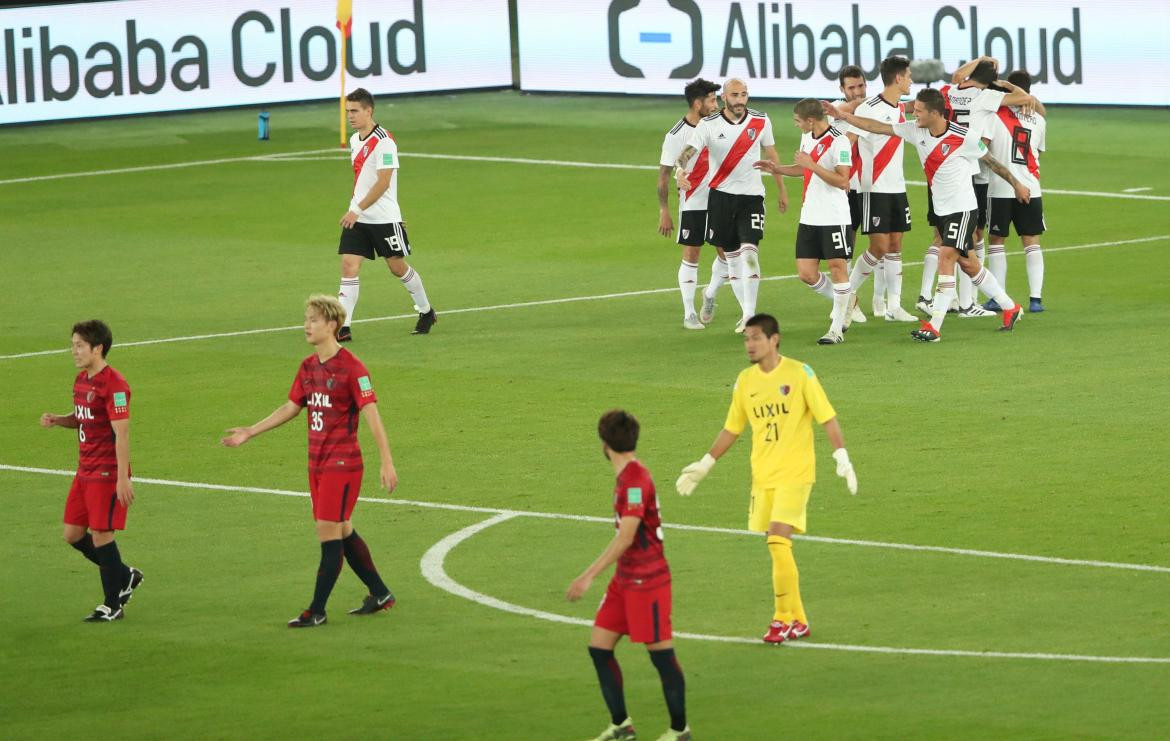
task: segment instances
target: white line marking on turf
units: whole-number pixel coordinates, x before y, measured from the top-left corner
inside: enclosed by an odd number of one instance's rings
[[[675,287],[650,289],[592,295],[539,300],[443,310],[443,315],[481,312],[633,297],[677,292],[679,288]],[[250,329],[124,342],[119,342],[118,347],[122,348],[270,333],[303,329],[302,325]],[[1160,235],[1144,238],[1058,247],[1044,247],[1044,253],[1065,252],[1145,243],[1168,240],[1170,235]],[[0,360],[8,360],[69,353],[69,348],[56,349],[0,355]],[[417,318],[417,314],[410,313],[358,319],[352,323],[368,323]],[[795,274],[763,277],[762,281],[791,280],[797,278]],[[920,266],[922,261],[908,261],[903,263],[905,267]],[[1006,256],[1023,256],[1023,251],[1009,251]]]
[[[1170,574],[1170,566],[1074,559],[940,546],[922,545],[820,536],[796,535],[797,539],[809,542],[923,552],[930,552],[982,558],[991,558],[1087,567],[1115,569]],[[497,515],[519,516],[543,519],[612,524],[613,518],[454,504],[393,498],[368,497],[362,496],[361,501],[402,506]],[[310,495],[306,492],[281,489],[171,480],[135,476],[134,481],[139,483],[189,489],[247,493],[255,493],[304,498]],[[709,526],[670,523],[663,526],[667,529],[728,535],[758,537],[762,535],[746,530]],[[76,471],[0,464],[0,471],[72,477]]]
[[[1152,187],[1137,187],[1133,188],[1129,188],[1123,189],[1122,193],[1135,193],[1148,191],[1152,190]]]
[[[454,595],[482,605],[506,612],[558,623],[590,627],[593,621],[516,605],[466,587],[449,576],[445,569],[445,560],[454,548],[492,526],[517,518],[517,513],[503,512],[447,535],[426,551],[420,562],[420,570],[430,584]],[[786,645],[794,648],[904,655],[1057,661],[1145,664],[1170,664],[1170,657],[1128,657],[1048,653],[981,651],[949,649],[932,649],[821,643],[802,641]],[[687,639],[754,645],[759,646],[761,639],[735,636],[721,636],[675,631],[674,636]]]

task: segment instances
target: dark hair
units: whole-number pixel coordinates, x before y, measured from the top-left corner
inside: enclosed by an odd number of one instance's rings
[[[623,410],[615,409],[604,413],[598,421],[598,433],[601,440],[612,450],[620,453],[631,452],[636,449],[640,426],[636,418]]]
[[[102,358],[106,357],[112,346],[113,339],[111,330],[103,321],[94,319],[75,323],[72,328],[72,334],[76,334],[91,347],[102,346]]]
[[[764,313],[757,313],[745,322],[745,327],[759,327],[764,333],[766,337],[778,336],[780,332],[778,321],[774,316]]]
[[[989,61],[984,61],[978,63],[967,79],[985,85],[990,85],[997,79],[997,75],[994,64]]]
[[[1006,79],[1009,83],[1029,93],[1032,81],[1031,75],[1027,71],[1021,70],[1016,70],[1009,74]]]
[[[689,106],[695,101],[706,98],[710,93],[718,91],[722,87],[718,84],[701,78],[699,78],[686,85],[684,89],[684,95]]]
[[[891,85],[895,81],[896,77],[902,74],[910,67],[910,63],[907,58],[899,56],[891,56],[883,60],[880,65],[880,72],[882,81],[884,85]]]
[[[864,73],[860,67],[856,65],[846,65],[838,72],[838,79],[839,85],[843,86],[846,78],[860,78],[865,79]]]
[[[372,110],[374,107],[374,99],[370,92],[363,88],[358,88],[346,95],[346,101],[359,103],[362,106]]]
[[[945,116],[946,114],[946,105],[942,94],[938,89],[930,88],[926,88],[919,91],[916,97],[916,100],[923,103],[929,110],[937,112]]]
[[[793,109],[795,114],[800,118],[824,119],[825,115],[824,111],[819,100],[812,98],[807,98],[797,102]]]

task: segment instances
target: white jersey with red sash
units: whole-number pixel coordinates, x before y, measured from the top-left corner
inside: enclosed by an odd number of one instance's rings
[[[708,149],[704,148],[688,161],[686,172],[688,176],[689,186],[686,191],[679,189],[680,211],[698,210],[706,210],[708,202],[708,183],[712,174]],[[692,135],[695,125],[690,124],[684,116],[665,136],[660,157],[660,166],[673,167]]]
[[[860,177],[862,161],[859,146],[859,141],[853,141],[851,150],[852,158],[852,165],[850,173],[850,191],[861,192],[861,182]],[[842,119],[829,119],[830,124],[844,134],[852,134],[860,136],[862,132],[852,126]],[[831,103],[836,108],[846,104],[846,100],[840,99]]]
[[[992,116],[1001,105],[1006,93],[1002,91],[972,86],[962,86],[944,85],[939,88],[946,106],[947,116],[950,121],[969,128],[972,134],[982,137],[987,137],[986,131],[992,122]],[[977,164],[974,174],[976,183],[984,184],[989,182],[991,176],[989,171]]]
[[[978,208],[971,177],[975,164],[989,152],[981,137],[970,132],[967,128],[950,122],[940,136],[933,136],[926,127],[919,127],[915,121],[891,125],[895,134],[914,145],[917,151],[929,184],[935,212],[940,217],[955,213],[971,211]]]
[[[1017,180],[1029,187],[1031,198],[1041,198],[1039,155],[1045,149],[1046,119],[1038,113],[1025,113],[1016,107],[1001,107],[997,112],[996,118],[983,134],[989,139],[992,156],[1005,165]],[[1011,185],[1001,178],[993,177],[989,185],[989,198],[1015,198],[1015,192]]]
[[[363,200],[377,181],[378,170],[398,169],[400,165],[396,143],[391,135],[376,124],[370,134],[363,139],[357,131],[352,135],[350,141],[351,159],[354,172],[354,189],[351,207]],[[393,173],[388,189],[370,207],[366,208],[358,218],[358,222],[375,224],[396,223],[403,221],[397,199],[397,173]]]
[[[726,111],[704,118],[696,127],[688,143],[698,152],[708,148],[713,173],[709,185],[710,189],[732,194],[763,196],[766,192],[759,172],[752,165],[761,158],[761,147],[775,146],[771,124],[766,114],[748,108],[739,122],[732,122],[724,115]]]
[[[812,226],[840,226],[851,222],[850,210],[846,191],[830,185],[809,169],[804,169],[804,185],[799,223]],[[833,172],[839,166],[852,166],[852,148],[848,137],[834,126],[830,126],[818,137],[811,132],[803,133],[800,144],[800,151],[808,153],[815,163]]]
[[[861,170],[861,191],[873,193],[906,193],[903,165],[903,138],[896,136],[889,136],[855,129],[858,135]],[[870,98],[856,109],[856,116],[892,125],[906,122],[904,104],[888,102],[881,94]]]

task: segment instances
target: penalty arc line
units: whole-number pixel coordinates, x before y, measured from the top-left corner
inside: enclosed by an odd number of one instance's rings
[[[980,558],[990,558],[1062,565],[1170,574],[1170,566],[1147,564],[1087,560],[962,548],[819,536],[795,535],[796,539],[807,542],[955,555]],[[362,496],[359,500],[373,503],[450,511],[471,512],[482,514],[594,523],[612,524],[612,518],[562,513],[546,512],[391,498]],[[289,497],[308,498],[308,492],[272,488],[183,481],[135,476],[134,481],[138,483],[194,490],[265,494]],[[762,535],[751,531],[720,527],[674,523],[663,524],[664,529],[725,535],[757,537]],[[76,471],[4,464],[0,464],[0,471],[72,477]]]
[[[457,546],[492,526],[515,519],[519,514],[502,512],[487,519],[447,535],[425,552],[420,562],[420,570],[425,579],[436,588],[484,606],[510,613],[557,623],[581,626],[592,626],[592,621],[517,605],[471,589],[451,578],[445,568],[446,558]],[[953,649],[939,649],[824,643],[800,641],[786,646],[802,649],[921,656],[1107,663],[1148,664],[1170,664],[1170,657],[1128,657],[1051,653],[980,651]],[[760,645],[760,639],[735,636],[724,636],[675,631],[674,636],[679,638],[737,644]]]
[[[545,306],[672,293],[677,293],[678,286],[667,288],[659,288],[591,295],[537,300],[443,310],[444,315],[485,312],[509,309]],[[118,344],[119,348],[135,347],[272,333],[304,329],[302,325],[248,329],[124,342]],[[1170,240],[1170,234],[1131,239],[1048,248],[1044,248],[1045,254],[1138,244]],[[70,353],[68,348],[46,350],[0,355],[0,360],[8,360]],[[358,324],[418,318],[416,313],[409,313],[357,319],[352,322]],[[793,274],[763,277],[761,281],[793,280],[799,276]],[[903,262],[904,267],[921,266],[921,261]],[[1007,256],[1023,256],[1023,250],[1005,252]]]

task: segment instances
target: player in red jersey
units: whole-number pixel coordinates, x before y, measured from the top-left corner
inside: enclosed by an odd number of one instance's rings
[[[612,722],[596,741],[635,738],[635,729],[625,709],[622,675],[613,650],[624,634],[636,643],[646,643],[651,661],[659,672],[670,717],[670,728],[658,741],[690,741],[691,735],[685,712],[685,679],[674,653],[671,628],[671,574],[663,549],[663,535],[655,486],[647,469],[636,458],[636,446],[640,428],[637,419],[623,410],[613,410],[602,415],[597,426],[604,454],[611,462],[617,478],[614,499],[616,534],[600,556],[571,584],[565,595],[570,602],[581,598],[598,575],[616,561],[617,567],[596,615],[589,647]]]
[[[231,428],[221,442],[228,447],[238,447],[256,436],[296,418],[303,407],[308,407],[308,448],[310,491],[321,555],[313,599],[310,607],[288,623],[289,627],[314,627],[326,623],[325,605],[339,575],[343,557],[370,591],[361,606],[349,614],[371,614],[394,606],[395,598],[378,573],[366,544],[353,527],[350,518],[358,498],[363,474],[363,463],[357,436],[359,414],[364,418],[378,445],[380,456],[380,484],[390,492],[398,485],[387,436],[377,409],[376,398],[366,366],[338,343],[338,334],[346,318],[345,308],[332,296],[314,295],[307,301],[304,324],[307,341],[316,351],[301,363],[286,402],[267,417],[249,427]]]
[[[73,386],[74,410],[69,415],[43,414],[39,423],[46,428],[59,426],[78,430],[79,448],[78,468],[67,498],[64,515],[64,539],[100,569],[104,600],[85,620],[89,622],[109,622],[123,618],[123,607],[143,580],[142,572],[123,563],[115,539],[115,532],[125,528],[127,510],[134,498],[130,467],[129,413],[130,389],[126,379],[105,361],[112,344],[112,333],[108,326],[98,319],[76,323],[72,329],[72,353],[75,366],[80,369]]]

